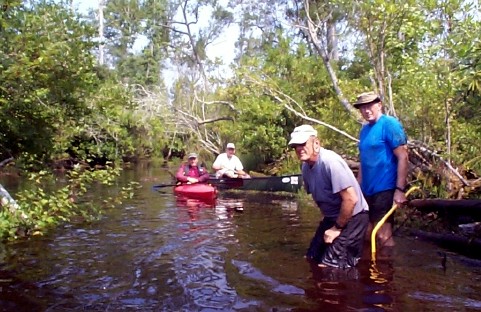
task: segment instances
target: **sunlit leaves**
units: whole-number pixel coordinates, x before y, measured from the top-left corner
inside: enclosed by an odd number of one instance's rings
[[[92,189],[99,193],[103,188],[105,193],[118,177],[120,170],[112,168],[97,171],[85,170],[79,166],[68,173],[64,182],[59,182],[56,178],[45,171],[30,174],[29,179],[32,183],[25,189],[16,194],[16,200],[19,205],[18,209],[11,211],[4,209],[0,210],[0,239],[14,239],[20,237],[32,235],[42,235],[52,228],[62,223],[73,222],[73,220],[90,221],[99,217],[105,209],[109,209],[119,204],[124,200],[131,197],[134,189],[138,187],[138,183],[130,183],[119,191],[112,195],[104,195],[103,201],[93,198]]]
[[[0,137],[1,153],[14,156],[26,151],[46,158],[52,149],[53,137],[59,126],[72,118],[80,118],[88,111],[83,99],[92,90],[96,81],[93,69],[93,58],[89,51],[94,45],[91,39],[92,30],[76,19],[65,9],[57,5],[40,4],[32,7],[16,6],[4,22],[5,31],[0,32],[0,51],[2,55],[0,77],[3,87],[0,91],[0,96],[4,105],[0,106],[0,121],[6,141]]]

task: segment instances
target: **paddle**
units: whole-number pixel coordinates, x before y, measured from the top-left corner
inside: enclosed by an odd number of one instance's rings
[[[153,185],[153,188],[157,188],[170,187],[180,185],[176,183],[172,183],[170,184],[163,184]]]
[[[152,189],[155,190],[160,188],[169,187],[177,186],[185,184],[186,185],[191,183],[184,183],[178,182],[176,183],[164,184],[160,184],[154,185],[153,184]],[[200,183],[198,184],[206,184],[204,183],[198,182]]]
[[[171,182],[173,183],[165,184],[165,183],[154,185],[152,187],[153,190],[161,188],[168,187],[176,186],[182,184],[179,182]],[[177,179],[176,178],[175,174],[168,170],[166,170],[173,179]]]
[[[237,178],[214,178],[215,181],[216,179],[215,185],[222,184],[229,184],[229,181],[243,181],[243,179],[239,177]],[[152,189],[156,189],[160,188],[176,186],[183,184],[187,184],[189,183],[173,182],[171,183],[163,183],[155,185],[152,186]],[[209,183],[209,181],[204,181],[206,182],[197,182],[200,183]]]
[[[172,183],[168,184],[160,184],[154,185],[152,186],[152,190],[155,191],[161,188],[167,187],[171,187],[176,186],[181,184],[179,183]]]

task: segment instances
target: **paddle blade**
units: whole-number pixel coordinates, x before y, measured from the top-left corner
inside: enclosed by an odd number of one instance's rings
[[[157,190],[161,188],[168,187],[172,187],[177,185],[176,183],[173,183],[169,184],[160,184],[154,185],[152,186],[152,190],[156,191]]]

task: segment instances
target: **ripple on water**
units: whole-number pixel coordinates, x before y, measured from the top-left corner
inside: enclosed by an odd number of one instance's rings
[[[356,270],[345,272],[324,270],[310,267],[302,258],[320,218],[318,209],[292,199],[270,198],[261,194],[250,196],[242,193],[229,198],[223,195],[215,207],[192,201],[177,202],[170,189],[164,195],[149,189],[140,191],[128,205],[106,211],[104,217],[98,222],[71,225],[58,229],[50,237],[35,238],[8,246],[1,255],[5,262],[1,272],[0,310],[6,307],[11,311],[279,311],[446,311],[481,310],[481,273],[478,267],[469,264],[463,259],[447,253],[447,270],[443,270],[438,253],[445,252],[432,245],[397,237],[396,253],[389,259],[372,266],[368,260],[362,261]],[[163,181],[171,179],[164,171]]]

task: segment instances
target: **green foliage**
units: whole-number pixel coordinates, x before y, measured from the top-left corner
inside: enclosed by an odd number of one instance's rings
[[[480,50],[480,24],[469,1],[404,0],[394,3],[384,1],[358,2],[335,0],[328,3],[310,2],[310,12],[303,11],[303,4],[293,1],[277,1],[243,2],[240,35],[237,43],[239,63],[231,80],[213,77],[220,62],[208,59],[209,47],[233,21],[233,9],[240,1],[230,1],[227,7],[214,0],[178,2],[172,1],[136,1],[116,0],[107,2],[105,17],[108,67],[94,66],[95,30],[59,3],[11,1],[0,13],[0,139],[0,158],[15,157],[18,164],[35,165],[35,171],[50,158],[65,158],[65,151],[73,151],[81,158],[104,157],[115,160],[123,156],[148,156],[160,152],[164,146],[179,151],[188,147],[211,154],[228,141],[235,141],[242,153],[250,152],[252,161],[261,166],[283,159],[277,170],[297,170],[297,163],[286,146],[289,134],[296,125],[310,122],[301,116],[316,119],[356,137],[360,127],[340,103],[341,96],[351,100],[360,92],[377,88],[385,96],[389,111],[400,118],[410,138],[421,141],[446,158],[473,170],[481,170],[481,146],[476,143],[481,133]],[[334,92],[332,77],[327,71],[304,27],[284,27],[285,21],[271,13],[283,11],[285,18],[296,23],[307,21],[307,13],[337,34],[340,60],[331,59],[330,64],[335,72],[342,95]],[[341,154],[357,155],[356,143],[329,128],[317,125],[323,145]],[[171,63],[180,66],[171,95],[165,89],[161,74],[167,57]],[[333,42],[321,30],[316,35],[329,51]],[[147,45],[134,49],[137,38],[147,38]],[[230,105],[210,105],[219,100]],[[98,26],[92,15],[89,25]],[[205,16],[210,16],[208,23],[200,23]],[[208,121],[220,117],[222,121]]]
[[[348,70],[343,76],[352,81],[357,80],[364,89],[373,89],[373,79],[376,87],[385,95],[385,104],[392,100],[396,114],[403,123],[410,139],[422,141],[442,155],[460,164],[475,158],[481,151],[477,145],[471,143],[476,141],[481,129],[476,121],[480,118],[479,93],[475,92],[479,71],[479,34],[480,24],[473,16],[477,10],[468,2],[453,0],[441,2],[437,1],[412,1],[406,0],[395,4],[382,1],[364,2],[346,11],[354,13],[346,21],[358,36],[358,44],[352,61],[343,60],[343,66]],[[476,162],[471,162],[477,170],[481,168]],[[341,2],[349,7],[353,3]]]
[[[85,160],[92,157],[104,157],[111,160],[116,160],[123,156],[150,156],[153,150],[159,150],[163,143],[167,141],[163,136],[163,128],[161,116],[152,113],[152,107],[143,107],[140,102],[136,101],[133,94],[122,85],[111,81],[107,81],[99,87],[97,92],[88,99],[89,106],[94,113],[84,117],[81,122],[70,125],[64,125],[64,129],[60,132],[56,138],[55,150],[57,155],[61,155],[65,151],[69,150],[80,159]]]
[[[109,45],[111,55],[117,60],[126,56],[132,48],[135,42],[136,36],[141,33],[142,29],[141,21],[144,19],[145,13],[142,9],[142,5],[141,1],[135,0],[111,0],[106,2],[106,6],[104,14],[106,22],[105,36]]]
[[[137,85],[155,86],[159,86],[163,85],[163,81],[161,81],[161,69],[162,71],[161,63],[157,58],[150,55],[149,50],[144,49],[143,53],[138,55],[135,54],[126,56],[119,60],[116,69],[119,77],[122,77],[122,80],[132,85],[139,84]]]
[[[154,1],[150,0],[142,1],[111,0],[105,2],[103,9],[104,21],[103,25],[105,61],[115,72],[122,82],[130,85],[139,84],[145,86],[163,86],[162,75],[162,63],[165,57],[165,49],[169,41],[168,30],[164,25],[168,25],[168,2],[162,0]],[[98,29],[99,24],[96,16],[91,11],[90,18],[90,23]]]
[[[14,157],[21,160],[16,164],[46,164],[53,158],[58,159],[68,157],[67,150],[81,160],[103,157],[114,160],[125,156],[150,154],[161,133],[158,116],[150,116],[133,100],[134,96],[124,85],[111,80],[119,77],[129,76],[132,84],[143,83],[160,85],[160,63],[157,55],[153,58],[137,56],[122,59],[116,72],[106,68],[95,68],[95,57],[91,52],[96,45],[93,40],[95,33],[93,29],[61,5],[42,2],[25,6],[11,4],[3,14],[2,24],[3,30],[0,34],[0,118],[2,129],[0,136],[0,158]]]
[[[33,6],[9,6],[3,14],[2,25],[4,30],[0,32],[0,91],[0,123],[2,127],[2,134],[0,138],[0,156],[18,156],[25,152],[34,155],[39,159],[47,159],[52,149],[54,134],[66,123],[80,118],[89,112],[83,98],[96,86],[97,82],[93,69],[93,58],[89,51],[95,46],[91,40],[92,30],[84,23],[76,19],[65,9],[58,5],[41,3]]]
[[[166,1],[136,1],[112,0],[108,2],[104,11],[105,25],[106,51],[108,55],[109,64],[113,66],[120,80],[131,85],[138,84],[145,86],[159,86],[163,85],[162,76],[162,62],[165,57],[165,45],[168,41],[168,29],[161,26],[167,24],[167,5]],[[140,43],[146,46],[138,48]]]
[[[279,37],[278,44],[268,50],[264,58],[245,58],[242,65],[237,72],[236,81],[225,92],[229,101],[236,103],[239,113],[234,124],[221,130],[224,135],[242,144],[243,149],[247,150],[256,156],[259,164],[268,164],[283,157],[287,151],[287,143],[290,133],[294,127],[303,123],[310,123],[293,113],[286,105],[291,107],[307,116],[321,120],[347,132],[357,134],[358,126],[341,107],[332,93],[327,73],[321,61],[316,56],[310,56],[304,46],[300,45],[294,50],[290,41]],[[339,152],[353,152],[355,146],[348,143],[344,137],[320,126],[318,128],[324,144],[331,148],[339,148]]]
[[[96,220],[105,209],[109,209],[121,204],[123,199],[132,198],[134,189],[138,187],[136,182],[132,182],[119,190],[117,189],[115,194],[105,196],[101,199],[93,199],[90,190],[94,189],[96,193],[101,192],[100,186],[113,187],[120,169],[110,168],[95,171],[85,170],[78,166],[73,170],[68,172],[64,186],[58,184],[48,172],[44,171],[30,174],[31,188],[20,191],[17,195],[18,209],[1,209],[0,214],[0,239],[14,239],[25,236],[36,235],[42,235],[50,229],[63,223]],[[50,187],[45,188],[46,184]]]

